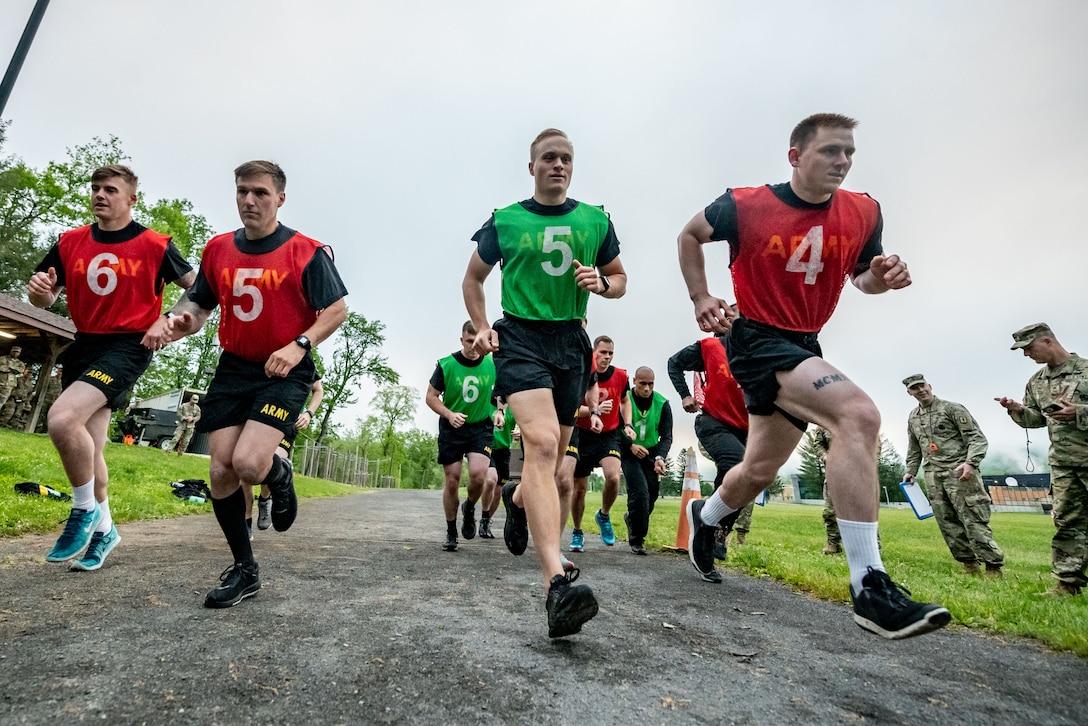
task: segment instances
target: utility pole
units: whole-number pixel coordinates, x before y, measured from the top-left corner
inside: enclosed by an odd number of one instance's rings
[[[5,107],[19,73],[25,60],[38,28],[49,4],[49,0],[37,0],[33,10],[0,85],[0,117],[3,117]]]

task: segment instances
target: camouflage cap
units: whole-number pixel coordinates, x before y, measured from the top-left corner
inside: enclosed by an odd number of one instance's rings
[[[927,383],[925,379],[923,374],[914,374],[905,378],[902,382],[905,387],[909,388],[914,385],[919,384],[923,384]]]
[[[1042,337],[1055,337],[1049,326],[1045,323],[1036,323],[1022,328],[1013,333],[1014,344],[1011,346],[1010,350],[1020,349],[1028,346],[1035,340]]]

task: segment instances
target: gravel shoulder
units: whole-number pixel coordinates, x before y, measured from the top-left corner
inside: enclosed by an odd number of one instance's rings
[[[383,490],[330,499],[301,500],[299,519],[289,533],[257,532],[254,544],[264,586],[260,594],[229,610],[206,610],[201,604],[230,557],[212,514],[122,525],[122,541],[98,573],[73,572],[43,560],[56,535],[0,539],[0,723],[51,724],[62,722],[248,724],[450,723],[454,724],[625,723],[835,724],[839,723],[1088,724],[1088,702],[1080,694],[1088,680],[1088,660],[1049,652],[1028,640],[994,638],[956,626],[908,641],[887,642],[857,628],[846,605],[817,601],[770,581],[727,572],[720,587],[699,581],[685,557],[664,553],[635,558],[622,543],[607,549],[594,537],[576,561],[601,602],[601,613],[578,635],[554,641],[547,638],[541,581],[533,554],[511,557],[500,539],[464,541],[456,554],[438,550],[444,530],[439,492]]]

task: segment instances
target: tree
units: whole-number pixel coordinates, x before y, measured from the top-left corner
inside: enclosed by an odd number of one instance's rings
[[[441,466],[437,463],[438,449],[437,437],[418,428],[413,428],[402,435],[404,456],[404,461],[401,471],[400,486],[410,488],[441,488],[444,482],[444,474]]]
[[[774,480],[766,489],[767,497],[781,495],[788,483],[787,478],[779,474]]]
[[[906,470],[905,463],[889,439],[881,433],[880,439],[881,449],[878,461],[878,481],[886,501],[904,502],[907,498],[898,484],[903,481]]]
[[[671,460],[666,460],[666,473],[659,478],[659,492],[661,496],[680,496],[682,492],[683,478],[684,469],[686,468],[686,456],[684,456],[684,466],[678,469],[677,464],[678,459]]]
[[[815,429],[805,432],[800,448],[801,463],[798,475],[800,493],[801,499],[821,499],[823,495],[823,488],[826,481],[826,469],[822,451],[815,445]]]
[[[378,390],[370,404],[379,411],[378,419],[382,423],[379,434],[380,452],[382,457],[390,456],[399,443],[396,436],[398,427],[414,418],[419,399],[419,392],[410,386],[390,385]]]
[[[379,384],[395,384],[399,382],[399,375],[387,365],[387,358],[379,352],[384,339],[384,324],[379,321],[369,321],[361,314],[349,311],[336,336],[336,345],[322,382],[325,394],[322,406],[323,412],[316,440],[320,443],[327,436],[331,416],[335,410],[354,403],[358,400],[358,384],[363,378],[368,378]],[[414,417],[414,404],[411,412]]]

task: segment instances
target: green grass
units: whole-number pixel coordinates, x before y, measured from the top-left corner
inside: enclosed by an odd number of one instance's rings
[[[910,510],[882,509],[880,515],[884,564],[897,582],[911,589],[917,599],[941,603],[950,610],[960,625],[996,634],[1014,634],[1032,637],[1052,648],[1088,657],[1088,596],[1052,598],[1041,595],[1050,585],[1050,539],[1054,530],[1049,518],[1039,514],[995,513],[991,521],[996,538],[1006,553],[1005,577],[1000,580],[968,576],[951,557],[933,520],[918,521]],[[819,598],[848,602],[848,569],[843,555],[827,556],[820,554],[825,541],[819,507],[772,503],[756,510],[746,545],[730,547],[727,568],[755,576],[769,577]],[[186,478],[208,479],[208,459],[194,456],[166,456],[158,449],[110,444],[106,454],[111,474],[111,511],[119,523],[211,512],[210,504],[191,504],[173,496],[168,482]],[[70,493],[59,459],[48,437],[0,430],[0,537],[59,531],[70,506],[66,502],[17,494],[12,487],[18,481],[36,481]],[[674,546],[681,500],[672,498],[658,501],[650,523],[647,546],[657,549]],[[296,475],[296,488],[300,497],[324,497],[361,491],[357,488]],[[588,493],[585,520],[588,532],[597,533],[591,514],[600,506],[600,494]],[[621,517],[627,504],[622,497],[612,511],[618,540],[628,535]],[[686,561],[676,563],[687,574]]]
[[[964,574],[961,564],[953,560],[933,519],[918,521],[911,510],[880,509],[880,524],[883,562],[895,581],[910,589],[916,599],[943,604],[960,625],[997,634],[1013,634],[1035,638],[1051,648],[1088,656],[1088,596],[1049,597],[1042,594],[1055,583],[1050,574],[1050,540],[1054,529],[1049,517],[1039,514],[994,512],[991,523],[995,538],[1005,552],[1004,578],[998,580]],[[755,509],[751,530],[744,545],[730,545],[726,568],[759,577],[769,577],[821,599],[849,602],[848,573],[845,555],[826,556],[820,552],[826,543],[820,507],[773,503]],[[680,499],[659,500],[652,515],[647,545],[656,549],[674,546],[680,511]],[[612,509],[617,539],[626,539],[627,532],[621,517],[627,506],[622,497]],[[601,495],[587,495],[586,513],[596,511]],[[587,529],[598,532],[590,514],[586,514]]]
[[[169,482],[188,478],[208,480],[208,461],[206,457],[166,455],[156,448],[109,443],[105,452],[110,474],[110,505],[113,518],[119,523],[211,512],[211,503],[193,504],[174,497]],[[69,494],[71,490],[56,452],[47,435],[32,435],[0,430],[0,536],[17,536],[22,534],[58,531],[70,508],[69,503],[48,498],[22,495],[14,492],[14,483],[32,480]],[[361,490],[342,484],[296,475],[296,491],[300,497],[336,496]]]

